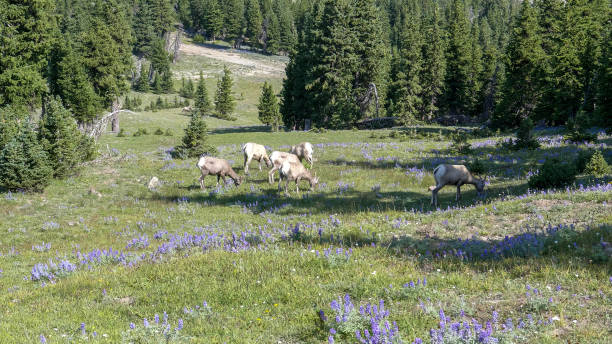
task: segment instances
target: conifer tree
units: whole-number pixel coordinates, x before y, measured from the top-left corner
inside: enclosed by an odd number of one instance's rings
[[[146,0],[150,2],[151,11],[153,19],[153,24],[154,30],[158,37],[163,37],[171,28],[174,20],[173,16],[175,12],[172,5],[170,0]]]
[[[134,43],[134,53],[138,55],[150,56],[152,47],[152,45],[158,37],[156,33],[154,19],[150,2],[149,0],[139,0],[134,15],[139,20],[132,20],[132,26],[135,40]]]
[[[185,129],[181,144],[175,148],[176,155],[181,159],[197,157],[203,154],[213,154],[217,151],[214,147],[207,143],[208,137],[207,126],[201,115],[198,111],[193,111],[191,115],[190,121]]]
[[[482,107],[480,103],[480,97],[482,85],[483,58],[482,49],[479,42],[480,38],[480,31],[477,21],[472,25],[470,37],[470,52],[469,71],[467,83],[468,91],[468,96],[466,105],[469,110],[469,114],[473,116],[480,114]]]
[[[595,88],[595,115],[596,123],[601,126],[608,129],[612,128],[612,106],[612,84],[612,30],[609,26],[607,29],[607,36],[602,45],[602,55],[601,53]]]
[[[541,94],[539,82],[544,69],[545,58],[539,33],[539,28],[534,7],[526,0],[521,6],[520,14],[516,21],[508,47],[505,74],[505,80],[502,90],[503,98],[496,110],[493,120],[494,127],[515,127],[521,120],[530,116],[537,105]]]
[[[463,0],[453,0],[450,9],[450,16],[448,20],[448,35],[449,37],[446,56],[447,65],[446,76],[445,104],[451,115],[462,114],[467,114],[470,109],[470,63],[471,59],[468,20],[466,14],[465,6]]]
[[[92,84],[83,65],[83,58],[78,55],[72,48],[69,42],[65,42],[56,46],[50,66],[53,73],[49,75],[49,84],[51,93],[60,96],[65,106],[71,110],[76,120],[81,123],[88,123],[95,119],[102,107],[100,98],[95,92]]]
[[[194,111],[203,116],[209,114],[211,107],[211,105],[206,87],[206,86],[202,71],[200,71],[200,77],[198,81],[197,88],[195,94],[195,98]]]
[[[245,8],[246,35],[252,48],[256,48],[260,46],[259,39],[261,35],[262,25],[263,20],[259,2],[258,0],[246,0],[245,2],[246,10]]]
[[[280,41],[280,49],[285,52],[290,52],[294,47],[297,42],[297,35],[294,22],[294,18],[289,0],[275,0],[273,4],[273,10],[279,21]]]
[[[259,119],[262,123],[272,127],[273,131],[278,131],[279,127],[281,123],[281,117],[279,111],[277,99],[272,88],[272,85],[265,82],[262,88],[262,93],[259,99],[258,109]]]
[[[420,117],[421,101],[422,103],[421,93],[422,89],[420,81],[420,75],[423,62],[421,52],[423,43],[420,34],[420,16],[404,12],[399,41],[399,49],[395,57],[393,68],[393,78],[394,82],[392,86],[393,98],[393,108],[391,108],[392,114],[400,118],[403,123],[407,124]]]
[[[218,0],[205,0],[205,10],[203,20],[203,28],[206,32],[207,36],[213,41],[215,41],[223,26],[223,14],[219,6]]]
[[[39,139],[43,148],[47,153],[49,157],[50,163],[54,176],[60,178],[65,177],[75,172],[77,166],[81,161],[80,145],[82,134],[78,131],[76,122],[69,111],[62,106],[60,98],[51,98],[45,105],[45,113],[39,126]]]
[[[34,129],[27,121],[23,121],[20,126],[17,132],[4,146],[0,152],[0,186],[10,190],[42,191],[49,183],[53,175],[53,171],[49,163],[49,159],[47,154],[38,140],[37,135]]]
[[[150,86],[148,78],[149,72],[145,72],[144,66],[141,71],[140,76],[137,81],[135,87],[136,90],[140,92],[147,92],[150,90]]]
[[[226,118],[230,116],[234,110],[235,106],[235,102],[232,89],[233,85],[233,80],[231,74],[231,72],[227,66],[224,66],[224,73],[223,77],[219,80],[217,84],[217,88],[215,96],[215,110],[221,117]]]
[[[365,116],[367,111],[374,107],[374,96],[371,91],[372,85],[376,86],[378,96],[382,105],[386,96],[386,81],[389,70],[389,57],[388,44],[385,39],[381,22],[375,0],[356,0],[353,4],[350,29],[355,31],[354,50],[358,64],[355,68],[354,75],[353,92],[359,103],[360,117]],[[370,95],[368,100],[365,96]]]
[[[421,76],[423,107],[423,112],[426,119],[431,120],[437,115],[439,108],[444,86],[446,63],[444,56],[445,49],[443,37],[443,33],[440,27],[438,11],[437,6],[432,10],[432,14],[428,21],[424,26],[423,66]]]
[[[238,45],[244,33],[245,23],[245,19],[244,15],[245,11],[244,4],[244,0],[226,0],[223,7],[224,11],[224,26],[226,34],[226,39],[232,41],[234,48],[238,48]]]
[[[0,7],[0,106],[7,104],[24,104],[32,106],[38,103],[41,94],[46,93],[46,85],[43,74],[47,65],[47,58],[57,27],[53,16],[54,0],[32,0],[12,1],[0,0]]]

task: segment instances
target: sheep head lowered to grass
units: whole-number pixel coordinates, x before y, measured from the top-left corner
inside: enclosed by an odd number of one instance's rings
[[[466,166],[462,165],[440,164],[434,170],[434,178],[436,182],[436,186],[430,186],[429,189],[432,193],[432,205],[438,207],[437,195],[438,191],[447,185],[457,185],[457,191],[456,198],[457,202],[461,198],[460,187],[465,184],[471,184],[475,186],[479,196],[483,195],[484,188],[485,184],[484,180],[474,177],[467,168]]]
[[[227,160],[222,159],[208,156],[203,156],[199,158],[197,165],[201,172],[201,176],[199,180],[202,191],[205,189],[204,178],[208,175],[217,175],[217,185],[219,184],[219,180],[222,179],[225,184],[226,180],[225,176],[229,176],[234,182],[237,187],[241,184],[242,180],[238,175],[232,168]]]

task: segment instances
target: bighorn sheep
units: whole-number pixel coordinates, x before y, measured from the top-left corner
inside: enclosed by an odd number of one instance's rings
[[[304,159],[306,159],[310,164],[310,168],[312,168],[313,164],[313,147],[311,143],[307,142],[303,142],[298,144],[291,147],[290,153],[294,154],[299,158],[300,162]]]
[[[284,178],[286,182],[285,187],[285,193],[288,194],[288,185],[290,181],[295,181],[296,187],[296,192],[299,192],[299,181],[302,179],[309,181],[311,191],[318,183],[318,179],[315,174],[314,178],[309,171],[299,162],[294,162],[284,161],[281,166],[279,173],[279,179],[278,190],[281,191],[281,184]]]
[[[271,167],[272,163],[269,158],[266,151],[265,146],[254,143],[248,142],[250,143],[246,143],[242,146],[242,150],[244,154],[244,170],[245,174],[248,174],[249,165],[253,159],[259,162],[259,169],[261,172],[261,163],[263,159],[267,167]]]
[[[208,156],[203,156],[199,158],[197,165],[201,172],[201,176],[199,179],[200,185],[202,190],[205,190],[204,178],[208,175],[217,175],[217,185],[219,184],[219,180],[222,179],[225,184],[226,180],[225,176],[229,176],[234,182],[236,186],[240,185],[242,181],[240,177],[235,172],[230,165],[228,161],[221,159]]]
[[[434,170],[434,178],[436,182],[436,186],[430,186],[429,189],[432,193],[432,205],[437,206],[438,205],[437,196],[438,191],[447,185],[456,185],[457,187],[456,199],[457,201],[461,198],[460,187],[465,184],[473,184],[476,188],[479,196],[481,196],[484,189],[485,183],[482,179],[474,178],[465,165],[440,164]]]
[[[295,155],[290,153],[277,151],[275,151],[270,154],[270,159],[274,167],[268,172],[268,178],[270,184],[274,183],[274,172],[280,169],[283,162],[287,161],[295,163],[299,163],[300,162],[299,158]]]

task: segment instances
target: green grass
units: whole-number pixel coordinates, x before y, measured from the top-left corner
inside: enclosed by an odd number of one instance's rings
[[[141,327],[143,321],[166,311],[173,326],[184,318],[183,343],[325,343],[329,329],[321,324],[317,313],[320,309],[331,315],[330,301],[348,293],[357,306],[383,299],[393,321],[397,322],[403,341],[410,343],[415,337],[428,338],[429,328],[437,328],[439,308],[455,319],[463,309],[467,316],[485,322],[496,309],[502,319],[513,318],[515,322],[531,313],[537,319],[559,318],[557,322],[517,333],[521,336],[505,342],[544,343],[606,343],[611,340],[612,314],[612,260],[596,258],[600,241],[612,242],[610,192],[561,192],[516,197],[527,192],[526,174],[549,154],[572,155],[573,146],[546,146],[535,152],[506,152],[491,146],[475,149],[490,170],[487,199],[478,199],[472,186],[463,187],[463,199],[455,203],[455,187],[443,188],[439,197],[442,209],[431,209],[428,185],[433,185],[432,166],[438,162],[466,160],[448,153],[449,140],[438,132],[447,128],[418,127],[424,138],[398,142],[389,136],[390,131],[269,132],[257,123],[255,107],[260,81],[241,77],[237,83],[237,93],[244,92],[246,100],[239,102],[237,123],[208,118],[211,143],[219,148],[219,156],[232,161],[237,173],[242,174],[241,143],[255,141],[276,150],[306,140],[316,144],[314,168],[321,181],[314,191],[284,196],[267,182],[267,171],[251,166],[251,177],[237,189],[230,185],[216,190],[214,177],[206,178],[207,191],[198,189],[195,159],[168,161],[166,151],[178,143],[188,119],[179,109],[121,115],[121,127],[133,134],[138,128],[172,130],[175,136],[117,137],[109,132],[99,139],[100,159],[87,164],[73,177],[55,181],[41,194],[0,193],[0,343],[36,343],[42,333],[50,343],[120,342],[131,321]],[[472,238],[481,245],[548,225],[575,224],[579,231],[546,243],[547,251],[526,257],[463,260],[427,256],[426,251],[440,253],[461,247],[458,241]],[[257,249],[234,251],[194,248],[149,258],[170,234],[213,232],[230,236],[245,230],[259,233],[260,228],[274,238]],[[75,254],[108,247],[124,251],[134,259],[144,253],[146,257],[132,266],[109,263],[80,267]],[[45,282],[29,280],[33,265],[66,258],[79,266],[76,272]],[[350,260],[331,263],[322,257],[324,249],[331,247],[353,248]],[[183,308],[202,304],[206,299],[212,313],[194,318],[183,313]],[[146,234],[150,244],[147,248],[125,248],[129,240]],[[409,291],[401,285],[427,277],[427,287]],[[157,191],[148,191],[146,184],[155,175],[164,183]],[[589,185],[610,180],[580,175],[578,183]],[[526,297],[526,284],[543,291],[540,298]],[[31,247],[50,242],[51,250],[40,252]],[[292,237],[289,230],[300,222],[301,234]],[[161,240],[153,237],[160,229],[169,233]],[[80,323],[86,323],[87,336],[81,336]],[[407,173],[409,167],[416,167],[424,173]],[[355,342],[343,334],[336,341]],[[575,241],[581,249],[564,248]],[[609,135],[598,141],[610,145]],[[89,192],[93,187],[102,197]],[[256,245],[257,237],[248,238]]]

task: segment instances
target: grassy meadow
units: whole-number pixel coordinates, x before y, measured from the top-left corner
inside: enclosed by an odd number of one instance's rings
[[[556,128],[537,131],[543,147],[533,152],[509,152],[495,146],[502,136],[470,140],[474,152],[489,168],[486,199],[479,199],[472,185],[462,187],[463,198],[457,203],[452,185],[439,192],[440,209],[431,208],[429,186],[434,184],[432,169],[441,162],[467,162],[471,158],[450,153],[447,127],[397,128],[410,134],[401,140],[390,130],[381,130],[272,133],[257,123],[256,104],[264,77],[240,74],[238,67],[230,65],[236,72],[236,94],[245,98],[238,101],[235,123],[209,118],[210,142],[243,176],[241,143],[258,142],[271,150],[287,150],[291,144],[307,140],[315,145],[313,169],[321,181],[311,193],[304,182],[298,195],[291,184],[289,197],[277,191],[277,184],[268,184],[265,165],[261,172],[253,162],[249,178],[238,188],[231,184],[216,186],[216,177],[206,177],[206,191],[199,190],[196,159],[176,160],[168,152],[177,145],[189,118],[178,109],[125,114],[120,118],[126,137],[107,133],[98,140],[100,155],[68,180],[55,180],[42,194],[0,193],[0,343],[83,343],[320,343],[332,341],[351,344],[375,335],[410,344],[418,338],[431,343],[430,330],[446,329],[444,343],[473,343],[452,333],[487,332],[502,343],[609,343],[612,339],[612,222],[610,177],[581,176],[570,189],[544,192],[527,190],[527,178],[548,156],[570,158],[586,145],[565,144]],[[175,69],[194,72],[203,66],[216,71],[216,62],[204,57],[186,56]],[[131,136],[138,128],[171,130],[174,136],[154,135]],[[597,144],[610,162],[612,137],[600,134]],[[161,186],[152,192],[146,185],[153,176],[160,178]],[[272,79],[276,90],[280,90],[280,75]],[[209,94],[214,94],[214,80],[208,80]],[[145,104],[156,96],[145,94]]]

